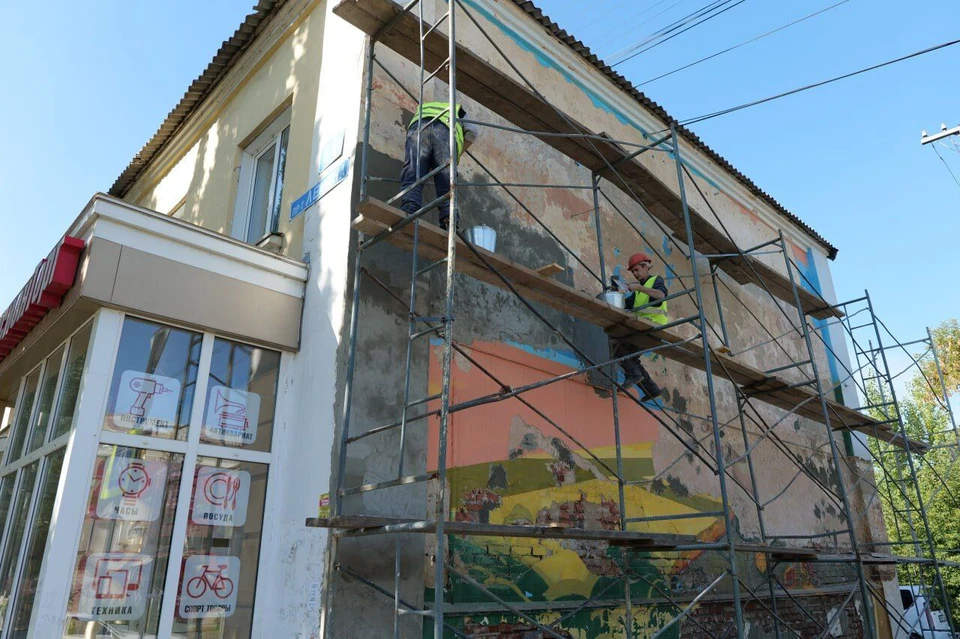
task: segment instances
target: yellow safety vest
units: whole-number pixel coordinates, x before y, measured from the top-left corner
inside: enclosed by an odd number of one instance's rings
[[[449,102],[429,102],[423,104],[418,110],[409,124],[408,129],[413,127],[416,122],[422,118],[427,123],[435,119],[441,122],[449,128],[450,121]],[[464,132],[462,126],[458,120],[455,133],[456,137],[458,159],[463,150],[464,136]],[[460,114],[460,106],[456,104],[457,113]]]
[[[659,325],[664,325],[668,323],[667,308],[667,301],[664,301],[657,305],[650,306],[640,311],[635,311],[635,315]],[[651,301],[650,295],[636,290],[634,298],[633,309],[643,307]],[[652,288],[658,276],[652,276],[643,283],[643,287]]]

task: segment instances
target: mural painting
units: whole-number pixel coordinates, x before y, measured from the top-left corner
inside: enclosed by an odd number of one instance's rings
[[[531,408],[514,399],[489,404],[452,414],[449,431],[448,458],[449,518],[494,524],[528,524],[618,530],[621,514],[615,471],[617,465],[612,402],[608,391],[594,387],[580,376],[531,391],[523,397],[567,433],[561,432]],[[624,597],[623,563],[628,560],[633,578],[630,595],[633,602],[661,596],[657,589],[673,588],[699,554],[626,552],[601,541],[466,536],[449,538],[450,564],[510,603],[572,602],[568,610],[529,614],[543,623],[554,623],[571,637],[624,637],[625,608],[587,608],[576,613],[576,603],[595,597],[612,600]],[[627,517],[686,515],[720,510],[720,502],[711,496],[687,494],[684,489],[654,479],[653,446],[660,432],[657,421],[634,403],[620,401],[619,408],[625,488]],[[469,355],[509,387],[517,387],[572,371],[576,362],[555,353],[532,352],[525,347],[497,342],[474,342]],[[465,358],[455,355],[452,376],[451,405],[499,391],[499,385]],[[714,516],[628,524],[629,531],[691,535],[713,541],[723,532],[722,522]],[[498,636],[508,624],[513,632],[522,632],[524,621],[497,613],[449,618],[453,624],[476,636]],[[672,606],[634,606],[632,623],[637,633],[663,625],[677,613]],[[491,603],[478,589],[451,574],[447,584],[447,601],[458,604]],[[433,348],[431,358],[429,394],[439,393],[441,380],[439,348]],[[436,465],[439,419],[431,419],[428,458]],[[428,601],[433,595],[432,582],[428,582]]]

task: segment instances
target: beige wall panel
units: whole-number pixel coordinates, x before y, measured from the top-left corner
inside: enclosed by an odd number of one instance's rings
[[[86,298],[106,303],[111,299],[121,252],[121,245],[101,238],[94,238],[86,249],[81,261],[79,269],[78,286],[81,290],[81,295]]]
[[[146,314],[288,349],[296,349],[298,345],[301,299],[200,269],[128,247],[123,247],[110,305]]]

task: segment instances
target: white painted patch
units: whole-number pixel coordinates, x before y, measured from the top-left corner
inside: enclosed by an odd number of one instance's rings
[[[826,620],[829,623],[832,618],[836,615],[837,617],[833,624],[830,626],[829,631],[830,636],[835,637],[839,637],[842,635],[842,631],[840,621],[841,615],[838,615],[839,607],[834,607],[827,613]]]

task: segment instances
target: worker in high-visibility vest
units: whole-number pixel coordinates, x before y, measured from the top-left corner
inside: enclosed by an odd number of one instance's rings
[[[639,317],[655,324],[664,325],[668,323],[667,302],[656,303],[669,295],[663,277],[650,274],[651,259],[643,252],[630,256],[627,268],[637,281],[627,284],[626,288],[629,292],[625,299],[625,310],[632,311]],[[637,383],[642,391],[640,399],[645,400],[655,398],[661,395],[663,391],[652,379],[640,362],[640,355],[620,361],[625,377],[622,385],[628,389]],[[643,350],[635,345],[624,341],[615,341],[614,357],[623,357]]]
[[[422,191],[426,181],[416,184],[421,177],[450,161],[450,113],[449,102],[427,102],[420,106],[408,126],[405,145],[405,163],[400,177],[401,191],[411,188],[401,199],[401,209],[408,214],[414,214],[423,207]],[[457,105],[457,117],[455,133],[458,159],[463,152],[479,136],[476,128],[460,121],[467,115],[462,106]],[[450,189],[450,172],[448,166],[436,172],[433,177],[437,198],[446,195]],[[449,201],[445,200],[439,206],[439,224],[445,231],[449,224]]]

